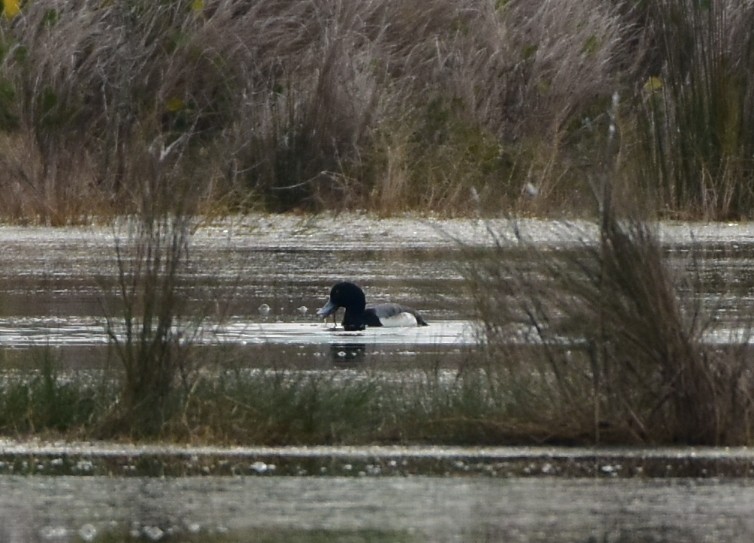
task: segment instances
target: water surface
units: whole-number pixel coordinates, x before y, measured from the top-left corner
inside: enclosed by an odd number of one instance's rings
[[[487,249],[498,244],[511,247],[510,258],[517,258],[511,225],[504,221],[409,219],[376,220],[359,214],[330,217],[255,216],[200,226],[191,241],[189,266],[180,279],[180,290],[187,312],[204,315],[199,344],[233,344],[250,349],[249,363],[264,357],[286,357],[286,353],[306,351],[313,356],[329,353],[333,344],[361,344],[368,355],[377,352],[379,359],[398,358],[409,364],[474,344],[473,312],[459,267],[469,264],[467,248]],[[115,242],[128,243],[127,228],[114,227],[49,228],[0,226],[0,350],[34,347],[53,347],[61,360],[74,366],[106,358],[106,316],[118,321],[120,308],[115,288],[119,270],[115,254]],[[660,233],[674,267],[692,269],[696,282],[692,294],[712,309],[719,326],[716,337],[723,342],[754,308],[754,227],[748,224],[698,224],[664,223]],[[313,314],[324,303],[331,284],[342,279],[356,280],[365,288],[369,302],[396,301],[415,306],[432,325],[428,328],[400,333],[371,330],[353,336],[332,330]],[[561,223],[526,220],[519,226],[531,243],[547,248],[578,248],[594,241],[594,228],[586,222]],[[259,314],[261,304],[271,307],[268,314]]]
[[[160,540],[169,535],[199,534],[211,542],[213,536],[223,535],[223,541],[248,541],[251,534],[279,533],[283,542],[290,533],[351,533],[350,541],[396,541],[457,542],[473,541],[570,542],[603,541],[660,542],[749,542],[754,536],[754,487],[746,482],[708,480],[510,479],[412,477],[408,478],[305,478],[295,477],[139,479],[88,477],[5,477],[0,479],[0,540],[10,542],[75,541],[106,532],[123,533],[146,540]],[[389,534],[370,539],[370,534]]]

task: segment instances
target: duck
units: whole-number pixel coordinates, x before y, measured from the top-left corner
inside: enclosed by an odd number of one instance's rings
[[[319,317],[325,318],[334,313],[340,307],[346,308],[342,324],[346,331],[358,331],[363,330],[367,327],[387,327],[428,326],[428,324],[415,309],[395,303],[366,304],[366,298],[363,290],[354,283],[346,281],[336,283],[331,289],[327,303],[316,312]]]

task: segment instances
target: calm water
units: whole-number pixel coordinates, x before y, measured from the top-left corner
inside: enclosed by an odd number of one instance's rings
[[[177,540],[196,533],[201,541],[254,541],[259,534],[280,534],[274,541],[290,541],[294,533],[307,542],[306,534],[331,534],[323,542],[347,535],[344,541],[511,542],[750,542],[754,536],[754,486],[746,482],[705,480],[637,480],[436,478],[423,477],[401,478],[316,478],[276,477],[155,479],[80,477],[0,478],[0,540],[10,543],[93,540],[105,533],[124,534],[124,539]]]
[[[459,250],[449,235],[421,221],[407,226],[391,224],[394,234],[375,221],[356,220],[353,234],[337,221],[321,225],[285,218],[271,224],[267,219],[203,228],[192,240],[190,267],[181,279],[181,294],[190,312],[195,310],[207,316],[200,342],[206,345],[231,344],[246,351],[249,365],[268,359],[300,361],[329,355],[333,344],[358,345],[375,360],[421,359],[453,356],[454,351],[475,341],[468,318],[472,311],[464,297],[458,266]],[[15,350],[36,346],[53,347],[61,360],[70,366],[95,365],[106,358],[105,316],[117,313],[118,300],[111,294],[118,271],[114,248],[117,229],[60,229],[0,227],[0,346],[10,361],[23,357]],[[371,302],[393,300],[416,306],[433,325],[427,328],[400,331],[372,330],[358,334],[339,333],[316,317],[316,309],[324,305],[331,284],[342,278],[357,280],[364,287]],[[271,310],[262,316],[258,308],[265,303]],[[414,226],[424,229],[418,236]]]
[[[470,319],[473,313],[458,269],[465,255],[460,246],[489,247],[493,242],[486,223],[470,220],[437,221],[417,219],[372,220],[358,214],[333,218],[257,217],[200,228],[192,240],[190,266],[181,279],[181,294],[189,310],[206,315],[202,344],[232,344],[247,349],[249,363],[272,357],[301,359],[329,355],[332,344],[359,344],[373,362],[389,359],[402,363],[455,356],[475,340]],[[96,364],[106,357],[105,316],[118,316],[118,301],[113,295],[118,269],[115,257],[115,238],[125,239],[124,228],[26,228],[5,226],[0,228],[0,348],[9,361],[20,357],[14,350],[33,346],[54,348],[63,362],[72,366]],[[754,227],[747,225],[702,225],[666,224],[662,234],[672,262],[681,267],[694,266],[701,289],[694,294],[709,300],[723,329],[754,310]],[[358,335],[335,332],[313,315],[324,302],[331,285],[339,279],[354,279],[364,287],[369,301],[396,301],[417,307],[433,326],[409,331],[368,330]],[[524,223],[524,230],[535,243],[556,247],[577,246],[594,233],[583,222],[569,225],[532,221]],[[492,225],[497,236],[510,236],[511,230],[502,222]],[[263,303],[270,307],[269,315],[261,315],[258,309]]]
[[[754,541],[754,487],[744,481],[529,479],[495,480],[480,478],[225,478],[143,479],[3,476],[0,480],[0,542],[91,541],[109,532],[158,541],[172,534],[197,534],[206,540],[254,541],[250,534],[280,534],[276,541],[324,530],[328,540],[369,541]],[[359,365],[418,365],[428,360],[454,364],[476,340],[458,266],[464,254],[457,243],[488,248],[492,242],[485,224],[473,221],[390,220],[376,221],[360,216],[316,219],[259,217],[200,228],[192,242],[190,268],[182,279],[181,294],[189,306],[207,315],[202,341],[208,348],[231,344],[249,367],[271,360],[287,360],[304,367],[322,367],[356,352]],[[113,249],[117,228],[73,228],[63,229],[0,227],[0,362],[8,367],[27,364],[29,347],[52,348],[62,363],[72,368],[101,365],[108,355],[103,320],[114,303],[111,289],[117,272]],[[754,227],[747,225],[668,225],[662,230],[672,263],[679,267],[689,266],[701,246],[697,295],[716,310],[723,329],[754,309]],[[397,301],[416,306],[431,324],[428,328],[404,330],[369,330],[358,334],[334,331],[314,316],[335,280],[355,279],[365,287],[369,301]],[[576,246],[591,233],[588,226],[529,222],[526,230],[535,242],[558,247]],[[258,313],[262,303],[271,306],[268,316]]]

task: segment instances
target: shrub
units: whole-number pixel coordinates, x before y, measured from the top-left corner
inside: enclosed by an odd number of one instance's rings
[[[134,179],[139,181],[131,197],[139,213],[114,222],[115,261],[117,268],[113,295],[105,282],[104,307],[108,337],[123,370],[123,389],[110,421],[104,425],[103,431],[125,432],[135,435],[149,435],[159,433],[174,408],[180,404],[176,389],[188,390],[192,384],[198,368],[191,355],[204,315],[201,308],[191,312],[186,309],[181,295],[182,279],[190,262],[189,251],[192,236],[200,219],[196,213],[203,195],[194,189],[193,180],[197,172],[190,172],[191,162],[184,151],[190,144],[190,138],[178,138],[168,145],[143,149],[142,154],[126,164]]]
[[[190,225],[185,219],[162,215],[130,224],[126,245],[116,238],[118,270],[117,284],[119,308],[107,308],[107,333],[123,372],[122,393],[111,423],[114,431],[146,435],[159,433],[176,402],[175,391],[177,386],[189,387],[194,368],[191,363],[190,352],[193,328],[191,320],[184,321],[179,293],[179,278],[186,265],[190,231]]]

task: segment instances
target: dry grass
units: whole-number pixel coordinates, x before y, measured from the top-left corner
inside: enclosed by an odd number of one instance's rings
[[[750,370],[750,350],[744,337],[725,347],[706,342],[705,335],[715,321],[694,293],[699,263],[689,262],[684,271],[671,267],[651,223],[645,219],[605,217],[596,240],[593,235],[563,228],[563,238],[569,249],[545,249],[531,245],[519,231],[514,246],[500,240],[495,256],[475,260],[467,270],[488,354],[482,366],[493,394],[509,407],[507,419],[512,434],[545,441],[572,442],[667,443],[720,445],[745,444],[751,442],[754,377]],[[522,336],[536,346],[523,347]]]
[[[238,0],[205,2],[200,10],[191,1],[110,3],[88,1],[62,5],[52,0],[25,3],[21,16],[0,24],[0,128],[7,142],[0,160],[6,167],[0,183],[6,195],[0,213],[29,220],[57,223],[128,209],[139,182],[128,166],[144,148],[165,147],[180,137],[190,141],[184,150],[188,168],[203,172],[197,186],[209,207],[227,206],[233,209],[260,206],[275,210],[365,207],[384,212],[415,208],[468,212],[472,187],[490,210],[517,204],[522,186],[532,181],[546,200],[566,195],[588,156],[573,156],[574,141],[583,139],[582,120],[609,97],[621,77],[624,31],[620,10],[600,1],[551,3],[430,0],[347,2],[341,0],[249,2]]]
[[[475,0],[460,4],[451,0],[374,0],[356,3],[339,0],[250,2],[209,0],[200,5],[191,1],[107,3],[41,0],[24,4],[21,16],[0,22],[0,131],[3,140],[0,213],[10,218],[58,224],[131,209],[139,181],[128,167],[142,151],[184,139],[187,170],[201,172],[193,182],[210,209],[233,210],[261,207],[272,210],[366,208],[385,213],[414,209],[467,213],[478,210],[475,194],[486,212],[517,209],[541,213],[566,208],[589,213],[587,177],[599,169],[607,106],[615,90],[622,94],[624,124],[637,140],[624,151],[648,182],[641,186],[669,211],[740,217],[751,208],[752,140],[749,133],[754,107],[751,74],[753,7],[733,0],[713,3],[673,0],[644,4],[599,1]],[[521,197],[524,186],[537,191],[537,198]]]

